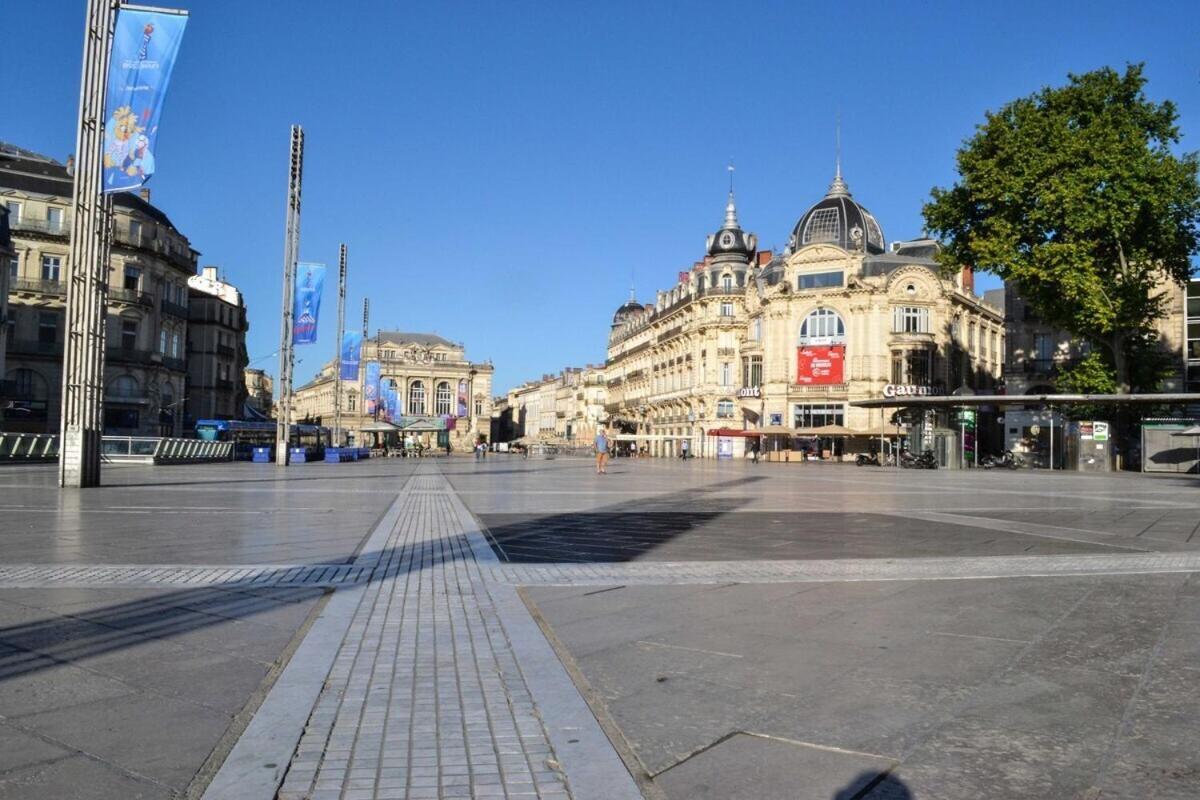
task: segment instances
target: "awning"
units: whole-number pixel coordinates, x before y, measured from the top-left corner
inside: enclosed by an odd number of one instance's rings
[[[725,437],[734,437],[757,438],[762,435],[760,431],[755,431],[726,428],[719,428],[717,429],[711,429],[706,433],[710,436]]]
[[[858,433],[840,425],[827,425],[815,428],[807,429],[798,429],[793,433],[797,436],[851,436],[858,435]]]
[[[684,436],[655,434],[616,434],[609,437],[612,441],[671,441],[679,439],[685,439],[689,437]]]
[[[1200,436],[1200,424],[1171,434],[1173,436]]]
[[[925,407],[954,407],[992,405],[1009,406],[1018,405],[1053,405],[1058,406],[1120,404],[1149,404],[1156,405],[1200,403],[1200,393],[1165,393],[1161,394],[1061,394],[942,396],[905,396],[885,397],[850,401],[849,405],[862,408]]]
[[[400,429],[391,423],[381,420],[375,421],[363,426],[358,430],[365,432],[392,432]]]

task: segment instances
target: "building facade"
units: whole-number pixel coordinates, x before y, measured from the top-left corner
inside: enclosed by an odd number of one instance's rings
[[[604,365],[589,365],[582,367],[568,367],[556,375],[544,374],[540,380],[528,382],[513,389],[494,404],[493,427],[497,441],[511,441],[523,438],[527,441],[561,444],[591,444],[599,428],[607,424],[605,370]]]
[[[195,274],[197,253],[162,211],[150,204],[148,189],[139,194],[113,194],[114,218],[109,268],[104,381],[104,432],[109,435],[183,435],[183,413],[177,413],[185,396],[187,375],[185,353],[188,325],[188,278]],[[72,166],[8,145],[0,145],[0,203],[7,207],[15,251],[2,265],[8,280],[7,361],[3,378],[13,390],[0,422],[5,430],[58,433],[59,425],[69,245],[71,226]]]
[[[249,326],[242,294],[237,288],[219,278],[217,266],[205,266],[200,274],[188,278],[189,320],[187,339],[187,355],[188,377],[186,395],[186,427],[190,431],[198,419],[240,419],[244,417],[244,405],[248,395],[244,371],[248,362],[246,335]]]
[[[254,368],[245,368],[244,373],[244,383],[246,391],[246,404],[250,415],[257,414],[267,417],[274,417],[273,386],[273,378],[262,369]]]
[[[448,443],[453,450],[469,452],[480,437],[490,436],[492,377],[495,369],[490,362],[470,362],[462,345],[431,334],[381,331],[374,337],[363,340],[358,380],[342,381],[341,395],[342,427],[354,444],[370,444],[388,426],[366,412],[362,397],[367,363],[380,362],[381,382],[395,386],[401,403],[402,419],[396,421],[396,431],[415,424],[423,443],[431,447],[443,447]],[[295,390],[292,403],[292,422],[311,421],[333,428],[335,416],[335,373],[338,363],[336,359],[324,366],[313,380]]]
[[[608,340],[608,409],[618,430],[637,435],[653,455],[680,455],[685,445],[692,455],[738,457],[756,437],[738,436],[737,431],[769,434],[767,447],[796,448],[833,456],[867,450],[879,436],[897,436],[897,428],[877,411],[854,408],[850,402],[898,393],[935,394],[992,389],[1001,378],[1005,332],[1001,311],[974,295],[970,271],[946,278],[934,260],[937,244],[927,240],[898,243],[888,250],[880,224],[851,194],[839,171],[825,196],[801,215],[782,254],[758,253],[754,237],[740,229],[731,192],[723,226],[709,238],[706,258],[681,275],[676,285],[645,307],[631,300],[617,310]],[[733,432],[710,437],[710,430]]]

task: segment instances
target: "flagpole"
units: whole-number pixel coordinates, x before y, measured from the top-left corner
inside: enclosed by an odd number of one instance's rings
[[[338,307],[338,331],[336,339],[335,374],[334,411],[335,416],[334,439],[334,447],[342,447],[342,388],[341,365],[341,351],[345,325],[345,301],[347,274],[347,246],[342,242],[339,251],[339,284]]]
[[[293,299],[296,264],[298,259],[304,136],[301,126],[294,124],[291,128],[291,144],[285,239],[280,356],[280,378],[279,383],[280,411],[277,423],[276,450],[276,466],[287,466],[290,435],[292,392],[293,347],[292,343],[293,325]]]

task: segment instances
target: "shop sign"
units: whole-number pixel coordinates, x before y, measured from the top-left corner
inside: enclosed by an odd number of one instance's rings
[[[888,384],[884,386],[883,395],[887,398],[913,396],[940,396],[944,394],[944,390],[940,387],[924,385],[914,385]]]
[[[737,395],[740,398],[757,398],[761,397],[761,392],[760,387],[755,386],[753,387],[744,387],[738,390]]]
[[[844,383],[844,365],[845,345],[815,346],[798,347],[797,364],[797,385],[835,385]]]
[[[769,424],[772,426],[782,426],[783,422],[783,413],[770,413],[769,416]]]
[[[1109,438],[1109,423],[1097,421],[1093,423],[1094,437],[1094,441],[1099,442],[1107,442]]]

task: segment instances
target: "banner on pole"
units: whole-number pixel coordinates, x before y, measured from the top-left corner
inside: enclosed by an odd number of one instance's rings
[[[346,331],[343,335],[340,351],[340,379],[345,380],[356,380],[358,376],[361,356],[362,333]]]
[[[311,344],[316,342],[319,312],[326,270],[323,264],[299,262],[296,271],[293,308],[293,344]]]
[[[188,18],[186,13],[120,8],[115,22],[106,93],[102,191],[106,193],[137,190],[154,174],[156,142],[161,111],[170,77]]]
[[[468,399],[467,397],[468,385],[466,380],[460,380],[458,384],[457,399],[457,417],[466,417],[468,412]]]
[[[377,412],[379,397],[380,365],[378,361],[367,362],[363,391],[364,395],[364,410],[367,415],[373,416]]]

